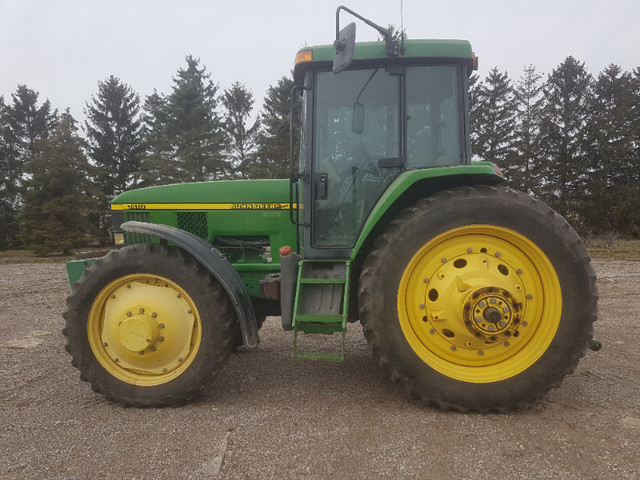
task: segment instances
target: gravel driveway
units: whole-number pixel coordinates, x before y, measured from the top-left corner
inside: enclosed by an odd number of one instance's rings
[[[0,265],[0,377],[0,479],[330,479],[422,478],[437,479],[639,479],[640,469],[640,261],[594,260],[601,297],[596,336],[605,346],[599,353],[588,352],[573,375],[565,379],[561,388],[530,409],[508,414],[463,414],[439,411],[406,399],[399,387],[389,384],[374,363],[359,324],[350,325],[344,363],[291,361],[292,334],[281,330],[278,318],[269,318],[261,331],[261,343],[256,351],[236,353],[214,383],[198,401],[176,409],[132,409],[108,402],[80,380],[64,348],[62,313],[69,290],[63,264],[28,264]]]

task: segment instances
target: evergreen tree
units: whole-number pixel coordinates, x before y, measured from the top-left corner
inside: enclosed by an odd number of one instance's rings
[[[76,122],[68,111],[61,116],[57,126],[49,138],[37,142],[37,152],[25,166],[31,178],[26,183],[24,210],[20,213],[21,229],[20,236],[26,246],[41,255],[56,252],[68,254],[76,247],[85,245],[93,240],[92,234],[98,214],[94,188],[89,179],[92,175],[89,164],[84,154],[85,143],[77,134]]]
[[[222,122],[217,111],[217,100],[216,95],[218,88],[211,80],[204,67],[199,67],[199,60],[187,55],[185,69],[179,69],[177,75],[173,80],[174,84],[172,93],[166,97],[155,93],[145,102],[146,115],[145,119],[148,129],[145,142],[146,154],[143,163],[143,178],[147,184],[212,180],[225,176],[229,169],[224,159],[224,134],[222,128]]]
[[[248,175],[252,178],[288,178],[290,174],[290,121],[289,123],[291,91],[294,85],[292,76],[288,77],[284,76],[278,80],[277,86],[270,86],[265,97],[263,108],[260,116],[261,128],[258,139],[257,159],[248,170]],[[298,142],[297,128],[294,128],[294,155],[296,155]]]
[[[17,225],[15,221],[16,212],[14,202],[14,195],[11,191],[13,187],[9,180],[10,172],[9,164],[12,153],[10,149],[10,143],[11,133],[8,120],[7,110],[4,101],[4,97],[0,96],[0,251],[7,249],[12,238],[14,237],[17,230]]]
[[[245,176],[251,164],[255,159],[256,144],[259,125],[258,119],[252,125],[248,126],[254,102],[252,92],[236,81],[231,87],[225,91],[222,97],[222,101],[225,111],[224,129],[227,137],[226,143],[227,147],[227,159],[230,163],[233,176]]]
[[[165,97],[154,90],[154,93],[146,97],[143,109],[143,138],[142,142],[143,154],[139,180],[142,185],[156,185],[170,183],[179,181],[179,173],[174,158],[174,151],[171,140],[168,136],[168,123],[169,111]]]
[[[57,111],[52,112],[50,103],[47,99],[42,105],[38,106],[38,98],[39,94],[23,85],[19,85],[15,93],[11,94],[11,102],[5,105],[3,100],[0,110],[0,166],[2,173],[0,188],[0,248],[15,247],[19,246],[17,234],[18,230],[17,215],[23,205],[23,191],[25,187],[25,179],[29,177],[25,169],[25,164],[32,159],[36,152],[36,146],[39,141],[48,137],[56,121]]]
[[[542,75],[538,73],[532,64],[524,69],[523,74],[514,89],[517,106],[517,120],[515,124],[514,153],[511,157],[512,161],[511,168],[509,172],[511,186],[530,194],[537,195],[539,180],[538,167],[541,161],[540,146],[540,127],[542,119],[543,101],[542,90],[544,86],[541,81]]]
[[[544,88],[545,102],[544,117],[542,123],[541,147],[545,155],[544,161],[541,166],[541,180],[540,191],[542,198],[561,214],[574,220],[574,226],[580,228],[576,215],[578,208],[585,198],[585,185],[588,179],[586,172],[587,162],[585,150],[585,129],[589,116],[588,100],[592,78],[586,70],[584,65],[569,55],[549,76]]]
[[[517,112],[513,89],[509,79],[507,73],[501,73],[496,66],[489,73],[485,80],[474,87],[474,105],[473,110],[474,134],[473,153],[482,159],[496,163],[508,177],[511,171],[517,169],[513,165],[513,159],[514,125]]]
[[[96,183],[102,190],[108,198],[112,198],[134,184],[134,176],[140,169],[140,163],[142,126],[139,118],[140,108],[140,101],[138,96],[129,85],[122,83],[117,77],[111,76],[103,82],[98,82],[98,92],[86,106],[85,113],[87,120],[85,124],[90,157],[97,167],[97,174]]]

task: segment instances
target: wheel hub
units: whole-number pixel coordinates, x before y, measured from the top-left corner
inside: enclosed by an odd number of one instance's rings
[[[463,305],[463,317],[465,325],[475,337],[483,339],[486,345],[503,340],[512,336],[516,333],[520,321],[518,315],[521,309],[520,305],[512,294],[507,290],[494,287],[484,287],[474,291]]]
[[[139,314],[126,319],[119,325],[118,332],[118,339],[123,347],[132,352],[138,352],[142,351],[151,346],[157,341],[159,328],[157,323],[149,316],[145,314]]]

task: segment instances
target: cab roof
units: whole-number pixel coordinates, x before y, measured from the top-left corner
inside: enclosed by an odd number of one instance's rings
[[[476,59],[469,42],[465,40],[447,39],[424,39],[420,40],[405,40],[404,47],[404,52],[394,57],[387,57],[385,41],[355,43],[354,58],[354,64],[378,60],[382,63],[415,63],[423,61],[442,62],[452,62],[467,63],[470,67],[475,65]],[[303,47],[297,52],[294,70],[294,78],[297,84],[301,81],[305,70],[312,67],[317,67],[333,61],[335,51],[332,45]]]

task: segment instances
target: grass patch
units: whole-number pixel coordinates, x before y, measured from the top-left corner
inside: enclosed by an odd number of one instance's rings
[[[37,255],[30,250],[5,250],[4,252],[0,252],[0,265],[7,265],[13,263],[64,263],[75,259],[74,255],[51,254],[49,255]],[[84,252],[96,251],[96,256],[103,256],[105,249],[87,248],[81,250]]]
[[[592,239],[586,239],[585,243],[592,258],[610,258],[622,260],[640,260],[640,239],[627,240],[621,239],[617,239],[610,241],[599,242],[599,241]]]
[[[74,258],[73,256],[67,256],[59,254],[55,254],[40,256],[35,255],[32,251],[26,250],[9,250],[0,252],[0,265],[8,264],[27,263],[63,263]]]

